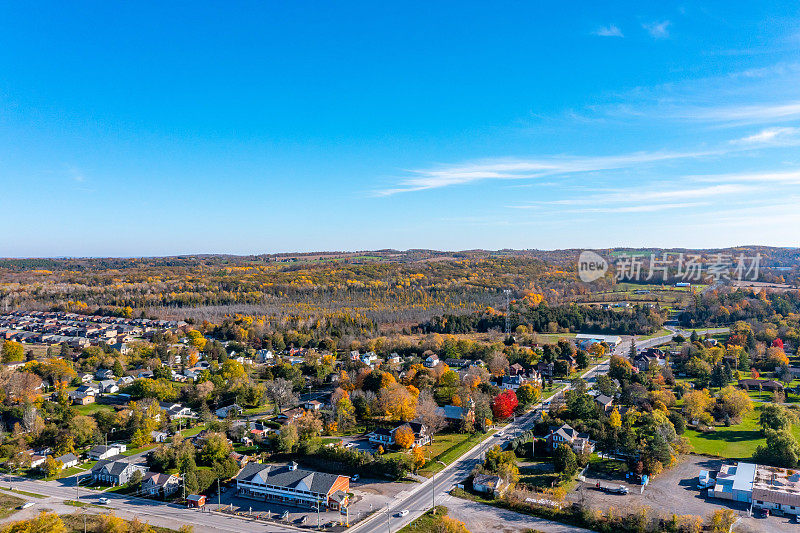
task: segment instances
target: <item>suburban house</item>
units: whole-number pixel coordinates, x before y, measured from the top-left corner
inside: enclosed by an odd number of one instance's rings
[[[112,370],[108,369],[98,369],[95,374],[95,379],[100,380],[112,379],[114,378],[114,374]]]
[[[611,412],[613,408],[613,398],[610,397],[603,394],[600,394],[595,397],[595,403],[607,414]]]
[[[652,355],[648,355],[644,353],[639,353],[633,358],[631,362],[633,366],[642,372],[648,371],[652,363],[658,363],[658,357]]]
[[[90,404],[95,402],[96,400],[94,393],[80,392],[76,390],[68,393],[68,397],[73,405],[85,405]]]
[[[450,425],[459,425],[464,419],[474,415],[474,403],[470,399],[470,403],[466,408],[462,406],[449,405],[437,408],[437,411],[446,421]]]
[[[565,444],[572,447],[575,452],[580,454],[588,451],[590,454],[594,449],[594,443],[589,440],[588,434],[580,434],[573,428],[567,424],[564,424],[557,428],[551,428],[550,432],[547,437],[547,444],[550,449],[554,450],[561,444]]]
[[[127,449],[126,444],[114,444],[110,445],[97,445],[87,452],[87,456],[91,459],[96,460],[104,460],[119,455]]]
[[[517,376],[522,375],[526,372],[525,371],[524,367],[518,363],[515,363],[509,366],[509,375],[512,376]]]
[[[301,407],[296,407],[284,411],[275,417],[275,420],[283,423],[290,422],[294,420],[298,419],[304,415],[304,411]]]
[[[90,382],[94,379],[92,375],[88,373],[83,373],[80,377],[81,382],[85,384]]]
[[[77,456],[71,453],[68,453],[55,458],[56,461],[60,461],[62,464],[62,469],[65,469],[77,466],[79,459]]]
[[[29,454],[30,456],[30,464],[31,468],[36,468],[42,466],[46,461],[46,455]]]
[[[195,413],[188,407],[181,405],[183,404],[172,402],[162,402],[159,402],[160,408],[166,411],[167,417],[171,420],[186,418],[191,418],[195,416]]]
[[[168,437],[168,434],[164,432],[158,431],[151,431],[151,436],[154,442],[158,443],[162,443],[166,441]]]
[[[414,434],[414,441],[411,447],[423,446],[431,443],[431,438],[427,431],[427,429],[423,424],[416,422],[408,422],[392,428],[378,428],[369,434],[368,438],[370,442],[381,445],[385,447],[396,445],[395,438],[396,432],[403,427],[410,427]]]
[[[304,409],[308,410],[309,411],[318,411],[322,408],[324,404],[321,402],[317,400],[311,400],[304,403]]]
[[[274,465],[253,463],[246,465],[236,477],[238,495],[242,497],[294,506],[310,508],[320,507],[330,509],[337,509],[347,506],[350,477],[320,472],[299,468],[295,461],[285,465]]]
[[[107,461],[98,461],[92,469],[92,477],[93,481],[108,485],[116,486],[125,484],[129,482],[134,472],[139,471],[144,474],[147,470],[147,467],[136,465],[126,461]]]
[[[177,475],[173,474],[169,474],[150,472],[144,476],[141,488],[142,492],[151,496],[167,496],[177,491],[180,487],[180,481]]]
[[[222,407],[217,409],[215,413],[216,413],[217,417],[222,418],[227,418],[230,412],[232,412],[236,415],[240,415],[243,411],[242,407],[235,403],[228,406]]]
[[[779,391],[784,391],[784,386],[780,383],[773,380],[743,379],[738,380],[738,386],[744,389],[749,390]]]
[[[256,354],[256,361],[259,363],[265,363],[274,359],[272,350],[263,349],[259,349]]]
[[[378,359],[378,355],[371,351],[364,354],[360,357],[361,362],[368,366],[372,367]]]
[[[118,386],[123,387],[131,384],[134,382],[134,378],[131,376],[122,376],[117,382]]]
[[[100,393],[100,389],[99,385],[93,384],[86,384],[78,387],[74,392],[83,393],[90,395],[95,395]]]
[[[112,379],[109,379],[100,381],[100,391],[105,394],[114,393],[119,391],[119,387],[116,382]]]
[[[518,375],[503,376],[502,380],[500,384],[500,388],[504,389],[517,390],[520,386],[529,381],[529,379],[524,376],[520,374],[516,374]]]
[[[433,368],[437,366],[440,362],[439,357],[435,354],[431,354],[431,355],[427,357],[424,361],[424,366],[428,368]]]
[[[489,494],[496,496],[500,495],[507,487],[502,478],[496,475],[478,474],[474,476],[472,483],[473,490],[480,493]]]

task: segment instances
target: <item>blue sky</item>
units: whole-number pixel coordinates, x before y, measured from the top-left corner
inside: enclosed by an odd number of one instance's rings
[[[787,2],[624,3],[545,4],[532,2],[247,2],[194,2],[167,3],[57,2],[0,5],[0,256],[117,256],[402,248],[471,249],[654,246],[800,245],[800,4]]]

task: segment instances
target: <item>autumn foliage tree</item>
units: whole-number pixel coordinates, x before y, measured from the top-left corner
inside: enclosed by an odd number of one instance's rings
[[[519,403],[515,392],[511,389],[507,389],[496,396],[492,403],[492,411],[496,420],[503,420],[512,416]]]
[[[397,446],[404,449],[408,449],[411,448],[414,442],[414,432],[408,424],[405,424],[399,428],[395,432],[394,439]]]

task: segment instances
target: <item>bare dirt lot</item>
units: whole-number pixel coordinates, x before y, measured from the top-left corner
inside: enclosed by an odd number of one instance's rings
[[[586,481],[578,484],[575,490],[568,495],[568,499],[575,502],[581,502],[594,508],[606,510],[610,507],[620,510],[630,510],[645,507],[653,511],[666,515],[695,515],[706,518],[717,510],[727,508],[732,509],[742,518],[733,530],[744,533],[753,532],[796,532],[800,530],[800,525],[792,523],[789,517],[770,516],[764,520],[748,516],[748,507],[742,504],[707,497],[706,491],[697,489],[697,477],[700,470],[716,471],[724,464],[723,460],[702,456],[691,455],[683,458],[677,465],[658,476],[640,493],[642,486],[629,484],[622,478],[597,477],[590,469],[587,473]],[[608,494],[595,489],[595,485],[599,480],[602,484],[625,485],[630,491],[628,495]]]

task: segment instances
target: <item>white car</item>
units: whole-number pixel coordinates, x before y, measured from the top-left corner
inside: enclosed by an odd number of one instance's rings
[[[404,517],[408,515],[409,514],[409,510],[407,509],[401,510],[398,514],[399,517]]]
[[[34,502],[29,501],[27,502],[26,502],[20,506],[20,509],[26,509],[32,507],[34,504]]]
[[[99,504],[103,505],[107,505],[109,501],[109,499],[105,497],[103,497],[99,499]]]

